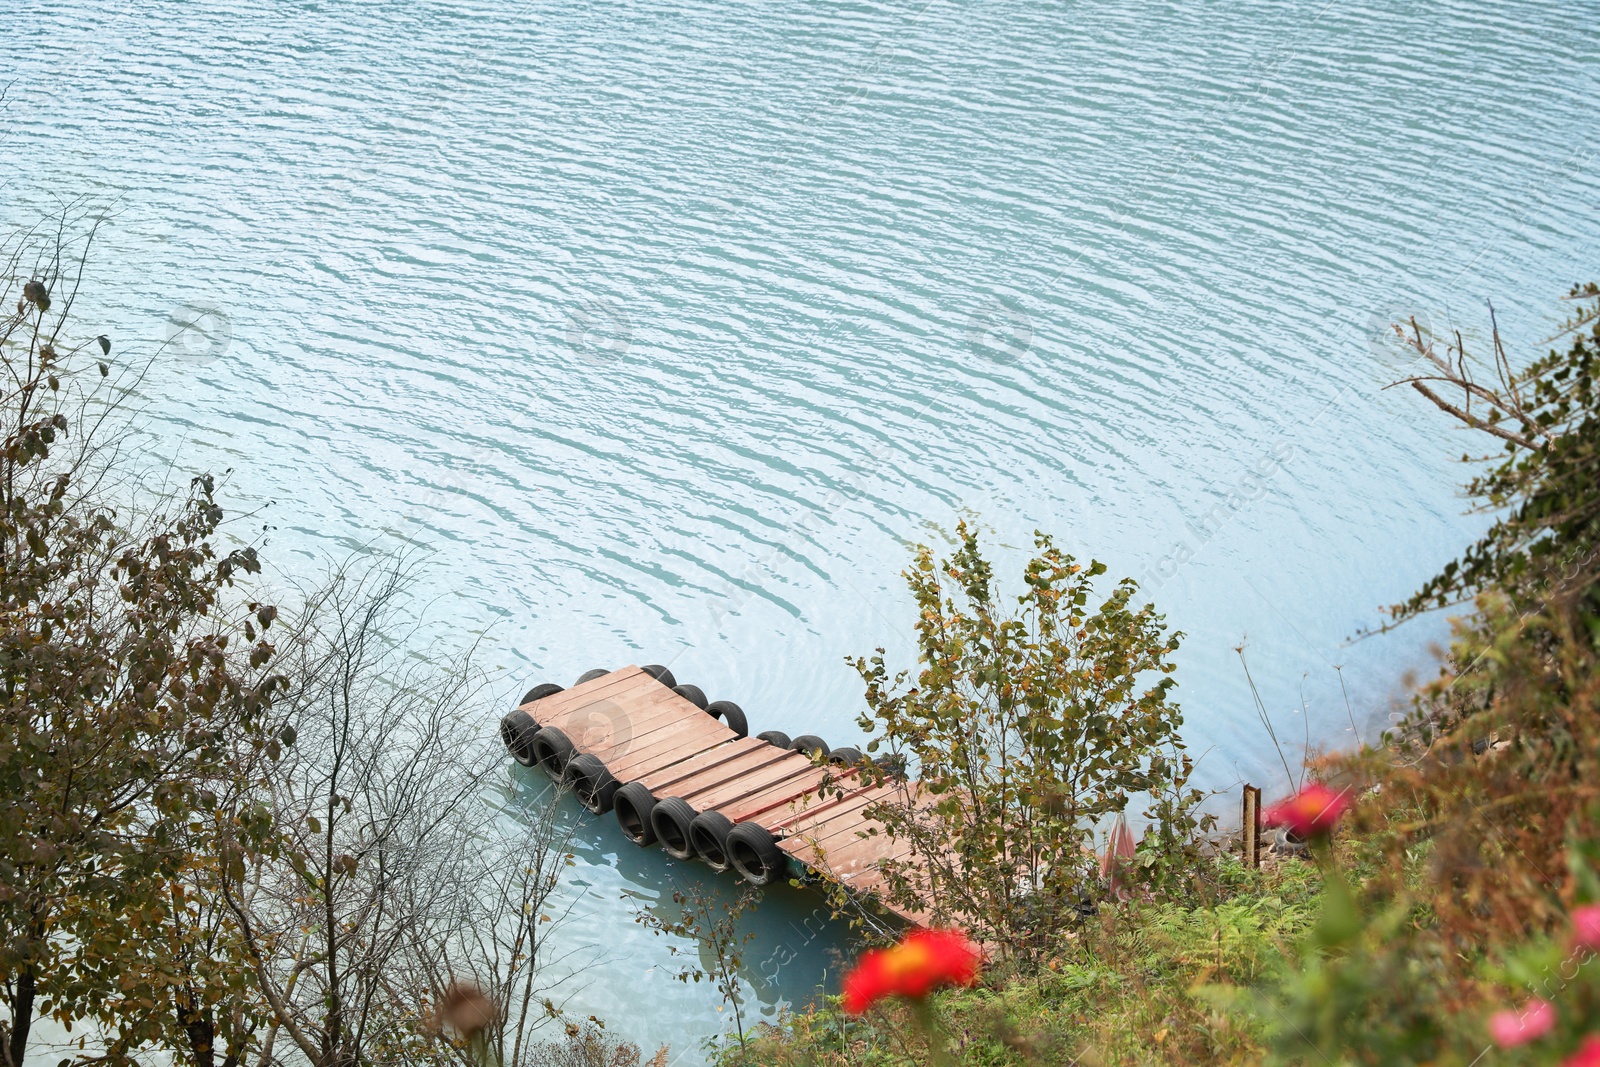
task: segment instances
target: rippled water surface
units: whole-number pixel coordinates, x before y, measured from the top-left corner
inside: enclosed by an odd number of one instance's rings
[[[860,687],[843,658],[879,646],[909,665],[911,608],[898,577],[908,546],[975,514],[1015,564],[1035,528],[1146,583],[1186,638],[1179,662],[1188,737],[1209,787],[1280,783],[1234,649],[1242,640],[1281,737],[1331,746],[1382,723],[1404,670],[1424,667],[1437,624],[1350,646],[1345,640],[1452,556],[1483,520],[1462,514],[1460,441],[1405,391],[1379,392],[1400,366],[1373,326],[1402,310],[1481,332],[1489,299],[1519,354],[1548,334],[1568,284],[1595,276],[1597,39],[1580,5],[1244,3],[901,4],[125,3],[37,4],[9,28],[2,221],[21,225],[78,198],[113,212],[94,257],[80,324],[146,354],[189,320],[143,388],[180,468],[233,468],[231,500],[276,526],[268,551],[289,571],[366,543],[424,551],[438,612],[464,635],[481,635],[507,700],[538,679],[567,683],[590,666],[656,661],[747,710],[756,726],[856,742]],[[625,1034],[685,1050],[721,1024],[703,989],[669,981],[666,946],[628,920],[669,886],[660,855],[633,850],[607,822],[585,839],[572,944],[597,946],[568,988]],[[756,980],[766,1008],[816,990],[839,934],[806,930],[814,899],[785,890],[759,916],[756,958],[789,961]]]

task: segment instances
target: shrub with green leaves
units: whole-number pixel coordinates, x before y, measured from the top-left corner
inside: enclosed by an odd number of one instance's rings
[[[1037,555],[1023,568],[1024,593],[1008,597],[1001,592],[973,530],[962,522],[954,555],[938,562],[928,546],[919,546],[906,576],[920,612],[916,630],[921,669],[913,686],[904,671],[891,677],[882,652],[852,661],[866,683],[867,708],[858,721],[874,738],[867,747],[904,759],[919,782],[874,809],[903,856],[884,865],[890,898],[939,922],[960,924],[1008,954],[1032,955],[1057,931],[1087,913],[1099,874],[1094,848],[1096,831],[1142,796],[1148,827],[1135,867],[1136,876],[1158,888],[1182,887],[1195,871],[1197,831],[1210,826],[1196,811],[1202,795],[1187,785],[1192,766],[1180,738],[1171,657],[1182,635],[1169,632],[1152,605],[1133,606],[1137,583],[1125,578],[1096,607],[1093,580],[1107,570],[1099,561],[1082,566],[1042,534],[1036,535]]]

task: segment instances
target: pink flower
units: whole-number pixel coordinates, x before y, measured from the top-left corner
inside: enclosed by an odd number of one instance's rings
[[[1285,826],[1303,838],[1319,837],[1329,833],[1351,803],[1351,798],[1347,792],[1333,790],[1320,783],[1312,783],[1293,796],[1267,809],[1263,814],[1263,824],[1269,826]]]
[[[1572,944],[1573,948],[1585,948],[1591,950],[1600,950],[1600,903],[1577,907],[1572,911],[1570,917],[1573,929]]]
[[[1546,1035],[1554,1028],[1556,1021],[1555,1010],[1551,1002],[1536,998],[1528,1002],[1520,1013],[1512,1010],[1503,1010],[1493,1014],[1488,1023],[1489,1032],[1494,1043],[1504,1050],[1533,1041]]]
[[[1600,1067],[1600,1035],[1591,1034],[1587,1036],[1574,1054],[1563,1061],[1562,1067]]]

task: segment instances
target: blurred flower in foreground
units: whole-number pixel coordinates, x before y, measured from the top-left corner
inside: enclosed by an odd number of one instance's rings
[[[981,951],[960,931],[923,930],[910,934],[894,947],[866,952],[843,982],[843,1006],[850,1014],[860,1014],[881,999],[896,995],[916,999],[924,998],[935,988],[950,985],[966,986],[975,983],[981,964]]]
[[[1576,907],[1570,915],[1573,930],[1572,942],[1573,948],[1583,948],[1591,950],[1600,950],[1600,903]]]
[[[1600,1035],[1591,1034],[1587,1036],[1574,1054],[1563,1061],[1562,1067],[1600,1067]]]
[[[1526,1005],[1521,1012],[1505,1010],[1494,1013],[1489,1020],[1488,1026],[1491,1037],[1495,1044],[1503,1049],[1509,1049],[1543,1037],[1554,1028],[1556,1021],[1555,1009],[1550,1002],[1535,998]]]
[[[497,1009],[492,999],[470,983],[452,982],[446,989],[438,1004],[437,1015],[438,1022],[467,1041],[471,1041],[493,1022],[497,1014]]]
[[[1283,826],[1300,836],[1307,839],[1327,836],[1350,805],[1351,799],[1348,793],[1331,789],[1319,783],[1312,783],[1291,797],[1267,809],[1263,814],[1263,824],[1269,826]]]

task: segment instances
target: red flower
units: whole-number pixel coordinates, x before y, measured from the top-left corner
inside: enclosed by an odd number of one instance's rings
[[[1331,789],[1319,783],[1313,783],[1286,800],[1272,806],[1263,813],[1263,824],[1270,826],[1284,826],[1303,838],[1311,838],[1328,834],[1352,802],[1348,793]]]
[[[878,1001],[889,996],[923,998],[935,988],[947,985],[972,985],[976,980],[981,964],[981,951],[960,931],[923,930],[912,933],[894,947],[866,952],[843,982],[843,1005],[848,1014],[859,1014]]]
[[[1574,1054],[1563,1061],[1562,1067],[1600,1067],[1600,1035],[1591,1034],[1587,1036]]]
[[[1574,948],[1583,948],[1591,950],[1600,950],[1600,904],[1591,904],[1575,908],[1571,913],[1570,917],[1573,929],[1572,944]]]
[[[1494,1013],[1489,1020],[1488,1028],[1494,1043],[1503,1049],[1509,1049],[1538,1039],[1549,1033],[1556,1026],[1556,1013],[1553,1005],[1546,1000],[1534,998],[1520,1011],[1505,1010]]]

